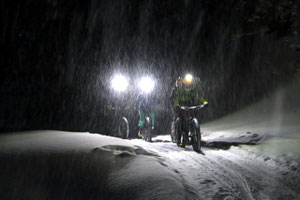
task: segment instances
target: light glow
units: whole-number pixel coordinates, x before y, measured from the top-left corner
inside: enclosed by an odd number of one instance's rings
[[[153,79],[149,77],[144,77],[140,80],[139,85],[139,87],[143,92],[148,93],[152,92],[153,88],[154,90],[155,83]]]
[[[184,79],[184,83],[187,84],[191,84],[193,80],[193,76],[190,74],[186,74]]]
[[[128,82],[127,78],[125,76],[118,74],[119,75],[115,75],[111,82],[112,87],[114,90],[119,92],[126,91],[127,88],[129,83]]]

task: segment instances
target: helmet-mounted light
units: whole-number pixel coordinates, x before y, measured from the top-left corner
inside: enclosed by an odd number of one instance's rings
[[[187,84],[191,84],[193,81],[193,76],[190,74],[186,74],[184,79],[184,83]]]

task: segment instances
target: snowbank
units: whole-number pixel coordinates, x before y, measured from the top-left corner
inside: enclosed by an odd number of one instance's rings
[[[9,134],[0,136],[0,193],[2,199],[177,199],[175,198],[184,199],[191,194],[186,193],[184,186],[181,182],[181,178],[172,170],[168,168],[161,162],[161,158],[158,154],[135,145],[130,141],[96,134],[82,133],[76,133],[53,131],[35,131],[33,132]]]
[[[300,161],[300,150],[299,148],[300,140],[300,74],[299,73],[294,80],[284,87],[279,88],[271,95],[254,104],[232,114],[206,124],[202,125],[202,131],[204,131],[204,140],[211,141],[238,141],[249,134],[253,137],[254,141],[257,142],[264,143],[255,147],[246,147],[253,150],[259,148],[259,151],[274,157],[281,155]]]

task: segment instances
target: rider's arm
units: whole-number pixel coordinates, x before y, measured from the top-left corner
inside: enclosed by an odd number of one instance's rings
[[[196,84],[196,89],[195,90],[196,94],[195,97],[196,95],[196,100],[200,102],[204,105],[207,105],[208,103],[203,97],[203,96],[199,94],[202,94],[201,89],[199,84]],[[199,82],[199,78],[197,81]]]
[[[200,97],[202,103],[204,104],[208,104],[208,102],[202,97]]]
[[[176,93],[173,97],[173,105],[174,107],[179,106],[179,95],[177,94]]]
[[[199,100],[203,105],[207,105],[208,103],[203,97],[198,94],[196,96],[197,100]]]
[[[176,107],[174,106],[179,105],[179,96],[177,90],[174,88],[171,93],[170,102],[172,107]]]

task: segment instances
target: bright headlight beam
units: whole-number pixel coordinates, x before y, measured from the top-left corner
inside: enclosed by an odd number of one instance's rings
[[[144,77],[140,80],[139,85],[139,87],[142,91],[146,93],[150,93],[154,88],[155,84],[154,80],[149,77]]]
[[[111,82],[112,88],[116,91],[121,92],[126,90],[128,86],[129,83],[128,82],[127,78],[125,76],[118,74],[119,75],[115,75]]]
[[[192,82],[193,78],[194,77],[190,74],[186,74],[185,77],[185,81],[190,82]]]

